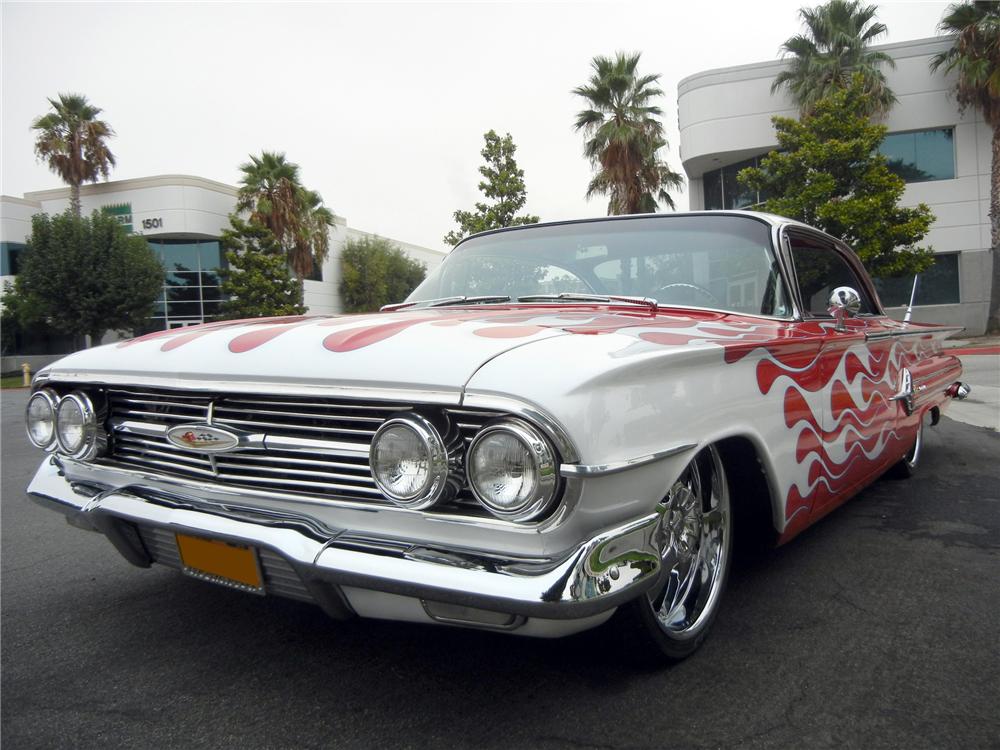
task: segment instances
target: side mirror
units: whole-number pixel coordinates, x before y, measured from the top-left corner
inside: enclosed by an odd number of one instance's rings
[[[836,322],[835,330],[839,332],[846,332],[846,327],[844,322],[847,318],[856,316],[861,306],[861,298],[857,291],[850,287],[842,286],[834,289],[829,299],[828,311],[834,318]]]

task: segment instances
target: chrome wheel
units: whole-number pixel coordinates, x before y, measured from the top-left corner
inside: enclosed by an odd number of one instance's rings
[[[662,518],[656,534],[661,556],[663,583],[647,594],[646,601],[657,627],[669,640],[694,640],[705,629],[713,617],[724,586],[729,564],[732,521],[727,483],[720,456],[715,447],[710,447],[691,461],[671,487],[658,508]]]

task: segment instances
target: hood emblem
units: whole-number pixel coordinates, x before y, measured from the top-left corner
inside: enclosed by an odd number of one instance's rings
[[[238,447],[240,440],[238,435],[228,430],[206,424],[185,424],[170,428],[166,433],[166,439],[173,445],[183,449],[210,453],[230,451]]]

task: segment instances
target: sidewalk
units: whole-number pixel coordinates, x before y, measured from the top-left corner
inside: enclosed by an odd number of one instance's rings
[[[958,355],[973,354],[1000,354],[1000,335],[985,335],[983,336],[955,338],[947,339],[944,343],[944,348],[948,350],[960,350],[951,352]]]
[[[1000,336],[988,336],[970,337],[946,340],[943,347],[950,353],[959,356],[963,367],[963,374],[961,379],[972,387],[971,395],[964,401],[955,401],[949,407],[947,415],[952,418],[969,424],[1000,430]]]

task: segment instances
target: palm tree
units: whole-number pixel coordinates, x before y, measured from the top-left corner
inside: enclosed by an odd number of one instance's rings
[[[115,134],[107,122],[96,119],[102,110],[90,104],[85,96],[78,94],[58,94],[58,99],[48,99],[53,110],[33,120],[32,129],[38,131],[34,147],[37,158],[47,161],[49,168],[70,186],[70,206],[76,216],[81,216],[80,187],[84,182],[97,182],[100,177],[108,178],[111,167],[116,166],[115,158],[107,144],[107,139]]]
[[[618,52],[613,59],[599,56],[592,59],[593,73],[587,85],[575,88],[572,93],[584,98],[590,106],[577,114],[575,129],[585,134],[584,152],[596,172],[587,189],[587,198],[600,193],[609,196],[608,214],[630,214],[655,211],[660,200],[673,209],[675,204],[666,189],[683,185],[682,177],[671,170],[659,157],[659,152],[666,144],[659,118],[663,111],[651,101],[664,94],[657,84],[660,75],[637,75],[640,53],[627,54]]]
[[[831,0],[817,7],[800,9],[799,14],[806,27],[806,33],[790,37],[781,48],[784,56],[791,58],[787,69],[777,75],[771,87],[772,94],[783,87],[787,89],[803,115],[809,114],[817,102],[834,90],[847,88],[854,74],[859,73],[871,103],[870,114],[882,116],[896,103],[896,97],[889,87],[880,66],[896,67],[894,61],[886,53],[867,49],[873,41],[887,32],[887,26],[874,20],[877,10],[876,5],[861,5],[860,0]]]
[[[329,252],[329,229],[334,226],[334,213],[324,206],[320,194],[314,191],[304,189],[299,193],[304,213],[295,244],[289,255],[289,263],[299,277],[309,276],[312,272],[314,264],[322,266]]]
[[[298,165],[287,160],[284,153],[263,151],[259,157],[251,155],[250,161],[239,166],[243,174],[237,196],[237,210],[249,212],[251,221],[259,223],[268,228],[285,250],[290,267],[300,279],[310,275],[315,263],[322,264],[329,251],[328,229],[334,224],[332,212],[324,206],[320,194],[307,189],[301,184]]]
[[[990,206],[993,271],[987,327],[987,331],[993,333],[1000,331],[1000,5],[996,2],[977,1],[970,3],[957,3],[949,6],[939,25],[941,31],[955,35],[951,48],[931,58],[931,69],[956,74],[955,94],[961,110],[971,107],[978,109],[992,129],[992,150]]]
[[[298,194],[303,189],[300,182],[298,165],[287,161],[284,154],[264,151],[259,157],[250,154],[250,161],[239,166],[243,174],[237,196],[237,210],[250,212],[250,220],[268,227],[284,248],[290,246],[294,239],[299,225],[299,211]]]

